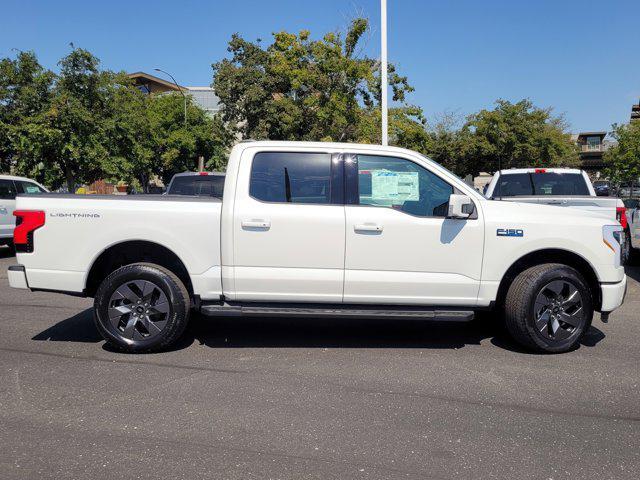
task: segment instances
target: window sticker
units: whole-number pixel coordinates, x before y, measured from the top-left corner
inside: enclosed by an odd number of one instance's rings
[[[371,197],[377,200],[396,200],[400,202],[409,200],[414,201],[419,200],[419,176],[418,172],[397,172],[386,170],[374,170],[371,173],[372,186]]]

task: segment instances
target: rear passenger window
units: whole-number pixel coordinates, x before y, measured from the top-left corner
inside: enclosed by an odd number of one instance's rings
[[[16,195],[16,191],[12,180],[4,180],[0,179],[0,199],[15,199]]]
[[[250,182],[250,194],[253,198],[267,202],[296,203],[331,204],[331,155],[322,153],[274,152],[262,152],[256,154],[253,159]]]

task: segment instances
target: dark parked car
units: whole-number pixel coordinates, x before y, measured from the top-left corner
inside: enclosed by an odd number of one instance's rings
[[[187,172],[176,174],[172,179],[167,189],[166,195],[210,196],[222,198],[224,188],[225,174],[220,172]]]

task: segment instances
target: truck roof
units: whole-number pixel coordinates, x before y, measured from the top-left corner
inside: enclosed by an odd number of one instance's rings
[[[294,147],[320,149],[326,148],[329,149],[338,149],[347,151],[354,148],[361,150],[365,150],[389,152],[407,153],[415,155],[415,151],[393,146],[385,146],[373,144],[334,142],[318,142],[296,141],[282,141],[260,140],[245,140],[235,145],[234,149],[242,149],[256,147],[285,147],[289,148]]]
[[[25,177],[18,176],[6,175],[0,174],[0,179],[5,180],[10,180],[17,181],[15,180],[23,181],[27,181],[31,182],[38,183],[38,182],[32,179]]]
[[[515,168],[500,170],[501,175],[515,174],[530,173],[560,173],[579,174],[583,171],[579,169],[569,168],[555,168],[533,167],[528,168]]]

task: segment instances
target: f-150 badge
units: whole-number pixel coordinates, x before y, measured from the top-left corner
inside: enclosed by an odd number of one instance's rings
[[[501,228],[497,229],[497,236],[516,237],[523,237],[524,233],[522,229],[506,229]]]

